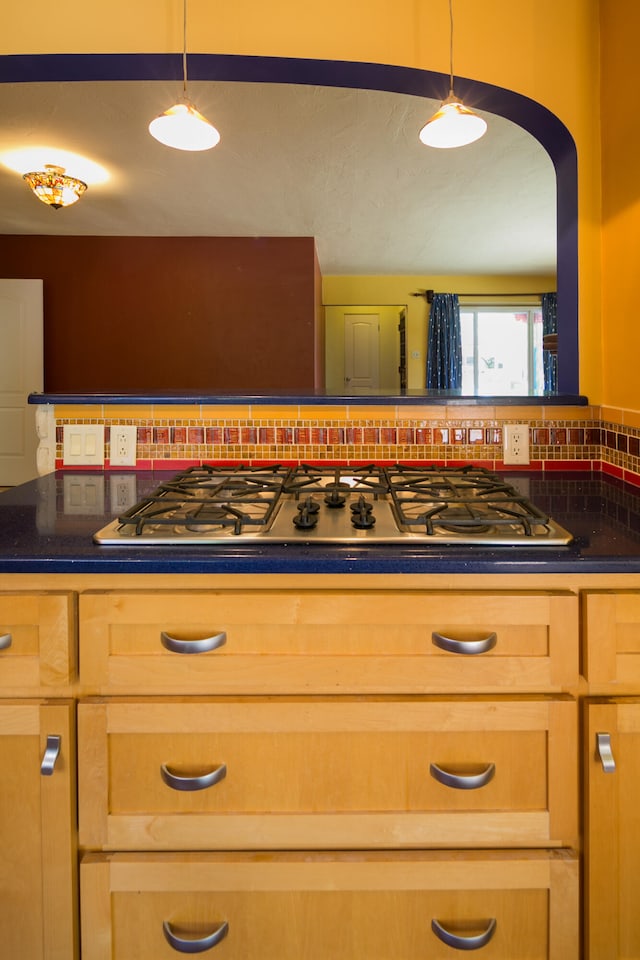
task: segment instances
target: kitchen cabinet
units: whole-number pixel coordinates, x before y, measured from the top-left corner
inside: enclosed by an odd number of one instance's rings
[[[640,957],[640,916],[638,912],[637,894],[640,877],[640,808],[637,801],[640,788],[640,698],[596,699],[588,702],[586,709],[586,848],[586,933],[589,960],[616,960],[620,957]],[[610,744],[610,760],[606,752]]]
[[[574,958],[579,957],[578,704],[578,596],[570,590],[431,590],[364,586],[344,588],[283,580],[264,589],[237,585],[215,590],[86,589],[79,598],[81,676],[78,728],[83,960],[170,956],[192,949],[194,939],[228,957],[380,958],[449,957],[451,949],[485,949],[488,956]]]
[[[0,765],[3,783],[0,792],[0,888],[2,895],[0,914],[0,940],[2,956],[38,960],[68,960],[77,956],[77,921],[75,809],[75,740],[73,704],[69,700],[0,700]]]
[[[616,960],[620,957],[640,957],[640,921],[637,908],[640,855],[640,816],[637,799],[640,788],[640,593],[634,590],[588,591],[583,597],[586,660],[585,667],[590,693],[599,694],[585,700],[585,918],[589,960]]]
[[[3,955],[31,960],[68,960],[77,956],[78,940],[76,813],[75,705],[69,695],[74,690],[76,657],[75,598],[71,592],[20,591],[0,593],[0,768],[3,772],[0,793],[0,888],[3,897],[0,912],[0,941]]]

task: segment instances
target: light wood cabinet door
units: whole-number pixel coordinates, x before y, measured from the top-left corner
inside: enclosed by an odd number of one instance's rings
[[[165,693],[199,694],[306,693],[320,694],[353,693],[427,693],[492,691],[552,692],[570,688],[578,675],[578,597],[563,591],[434,592],[411,590],[227,590],[219,592],[184,591],[164,592],[88,592],[80,597],[82,685],[88,694]]]
[[[474,944],[480,957],[528,960],[579,960],[578,861],[569,852],[526,852],[437,854],[413,853],[379,854],[141,854],[87,855],[81,864],[83,960],[171,960],[183,950],[175,941],[204,950],[208,939],[221,938],[208,955],[234,960],[446,960]],[[454,946],[442,941],[448,934]]]
[[[585,675],[594,692],[608,692],[635,693],[640,687],[640,591],[588,591],[582,597],[585,646]]]
[[[640,884],[640,717],[640,698],[614,700],[593,700],[586,705],[586,752],[585,765],[587,782],[586,833],[585,843],[586,849],[586,934],[589,960],[615,960],[640,957],[640,911],[638,907],[638,891]],[[609,737],[611,760],[607,758],[607,741],[603,737]]]
[[[214,700],[112,700],[78,704],[80,815],[81,845],[99,849],[281,849],[558,846],[578,843],[577,703],[570,698],[478,698],[234,698]]]
[[[56,695],[59,691],[63,696],[69,696],[69,687],[75,679],[76,620],[74,595],[70,593],[0,593],[0,687],[6,696]]]
[[[2,957],[30,960],[68,960],[77,956],[77,877],[75,839],[75,762],[73,706],[67,701],[8,701],[0,701],[0,767],[2,771],[2,786],[0,790],[0,953]],[[59,737],[59,753],[54,757],[54,743],[48,743],[48,737]]]

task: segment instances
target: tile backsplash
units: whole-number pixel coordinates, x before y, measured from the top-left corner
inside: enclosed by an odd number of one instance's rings
[[[524,470],[599,469],[640,484],[640,414],[597,407],[475,406],[409,406],[351,405],[322,406],[241,404],[229,406],[59,404],[54,406],[55,466],[62,468],[62,427],[69,423],[102,423],[105,427],[105,468],[109,468],[111,426],[126,423],[137,428],[137,467],[143,469],[170,469],[197,462],[302,462],[348,464],[368,462],[436,462],[448,465],[471,462],[493,469],[503,468],[503,428],[506,423],[526,423],[529,428],[531,462]]]

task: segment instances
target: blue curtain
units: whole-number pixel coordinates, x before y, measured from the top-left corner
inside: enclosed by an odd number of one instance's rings
[[[557,376],[558,372],[557,361],[557,292],[542,294],[541,300],[542,304],[543,334],[543,353],[544,387],[545,393],[557,393]]]
[[[444,389],[448,390],[460,388],[462,384],[462,359],[459,299],[457,294],[435,293],[431,305],[427,342],[427,356],[426,385],[428,389]]]

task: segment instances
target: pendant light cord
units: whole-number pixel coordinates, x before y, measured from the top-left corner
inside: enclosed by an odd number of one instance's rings
[[[449,96],[453,96],[454,91],[453,89],[454,85],[453,78],[453,35],[454,29],[453,6],[453,0],[449,0],[450,26],[450,81]]]
[[[187,97],[187,0],[183,0],[183,93],[185,100]]]

